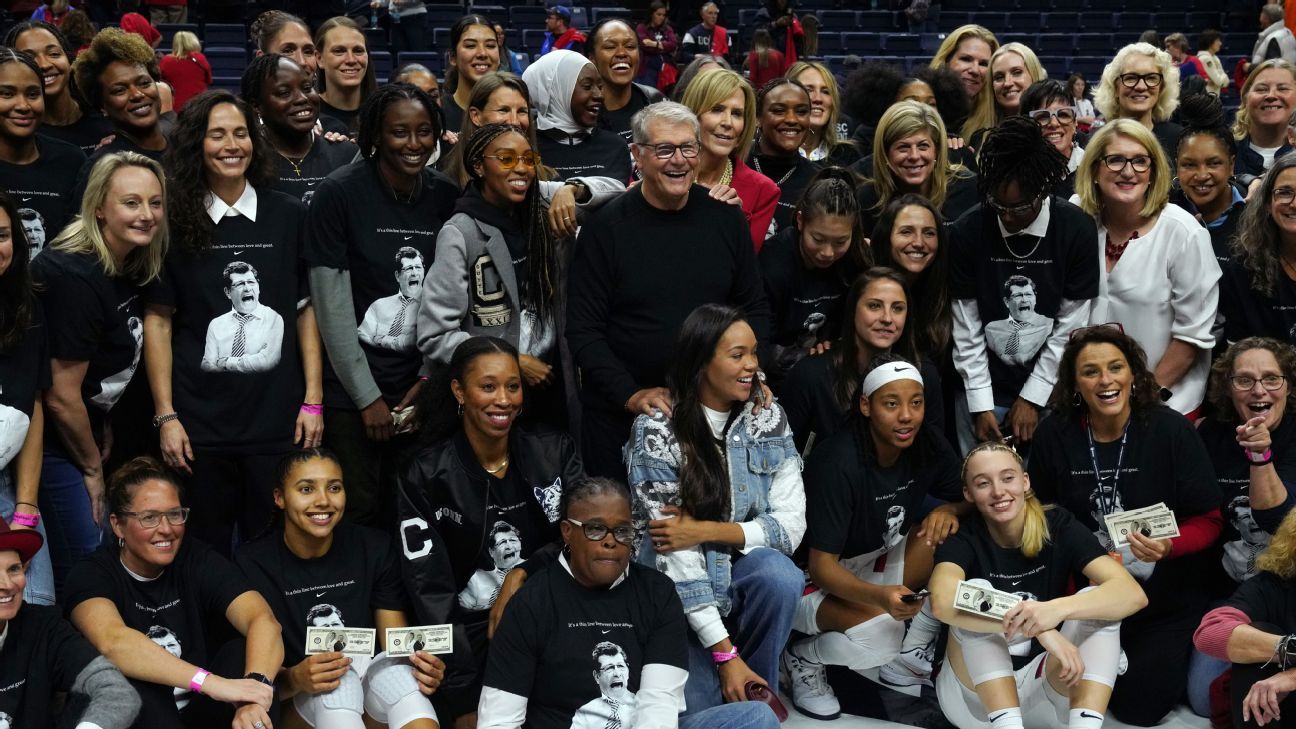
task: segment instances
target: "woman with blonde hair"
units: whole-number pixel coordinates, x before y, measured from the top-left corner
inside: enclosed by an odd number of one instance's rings
[[[1017,42],[1011,42],[1003,45],[992,55],[990,63],[991,85],[994,102],[996,122],[1004,117],[1020,113],[1021,96],[1032,83],[1047,79],[1047,72],[1040,63],[1037,56],[1029,47]]]
[[[1178,106],[1180,72],[1168,53],[1148,43],[1139,42],[1122,47],[1104,70],[1094,97],[1094,103],[1100,113],[1110,121],[1126,118],[1134,120],[1151,132],[1166,154],[1171,154],[1175,149],[1183,127],[1169,119]]]
[[[39,494],[41,511],[45,514],[57,593],[61,595],[61,582],[77,559],[98,547],[104,513],[105,476],[101,466],[112,444],[109,416],[140,364],[143,329],[142,288],[158,279],[167,249],[167,229],[164,211],[164,175],[160,164],[142,155],[127,152],[105,155],[91,168],[78,218],[74,219],[32,263],[32,273],[46,315],[52,385],[45,395],[45,413],[57,437],[46,439]]]
[[[172,52],[160,60],[159,66],[162,79],[173,88],[173,107],[178,113],[190,98],[205,90],[211,84],[213,76],[211,66],[201,50],[201,45],[197,36],[190,31],[177,31],[173,39]]]
[[[933,69],[946,66],[959,75],[970,104],[971,110],[960,131],[960,137],[969,138],[976,130],[993,126],[995,118],[993,96],[988,77],[992,55],[999,47],[999,42],[991,31],[979,25],[970,24],[962,26],[949,34],[941,44],[929,64]]]
[[[773,180],[753,170],[744,162],[756,133],[756,98],[751,86],[736,72],[721,68],[714,68],[700,73],[691,80],[680,101],[699,118],[701,133],[695,182],[709,188],[724,184],[733,188],[742,200],[743,212],[749,222],[754,246],[758,250],[763,243],[778,202],[780,190]]]
[[[1076,179],[1077,194],[1073,199],[1097,222],[1098,246],[1104,258],[1100,271],[1100,291],[1093,308],[1091,322],[1119,322],[1145,350],[1159,386],[1172,390],[1169,406],[1195,419],[1205,394],[1211,351],[1216,342],[1212,330],[1217,311],[1220,271],[1207,230],[1182,208],[1168,204],[1172,178],[1166,152],[1147,128],[1133,119],[1118,119],[1102,127],[1091,140]]]
[[[825,65],[819,62],[802,60],[792,65],[787,72],[787,77],[797,80],[810,92],[811,100],[810,122],[801,149],[801,154],[811,160],[831,165],[848,166],[860,158],[861,154],[850,137],[851,131],[842,119],[842,102],[839,87],[834,75]]]
[[[1239,143],[1234,168],[1235,174],[1259,176],[1273,166],[1274,162],[1292,150],[1287,137],[1290,116],[1296,107],[1296,66],[1280,57],[1265,61],[1253,67],[1240,91],[1242,103],[1237,112],[1232,130],[1234,137]]]
[[[894,103],[883,115],[874,134],[871,175],[858,189],[862,224],[865,230],[872,230],[878,216],[895,196],[906,193],[916,193],[930,200],[940,211],[944,220],[953,220],[979,202],[976,175],[961,164],[951,163],[944,124],[935,108],[917,101],[907,100]]]

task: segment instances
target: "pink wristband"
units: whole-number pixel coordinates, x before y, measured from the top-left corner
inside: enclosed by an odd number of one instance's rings
[[[189,690],[197,694],[202,694],[203,685],[210,672],[200,668],[191,679],[189,686]]]
[[[39,525],[40,519],[39,514],[27,514],[16,512],[12,515],[11,522],[23,526],[31,528],[35,528]]]
[[[300,411],[310,415],[322,415],[323,411],[322,405],[316,404],[302,404]]]
[[[713,662],[718,665],[726,663],[739,657],[738,647],[732,646],[730,651],[712,651]]]

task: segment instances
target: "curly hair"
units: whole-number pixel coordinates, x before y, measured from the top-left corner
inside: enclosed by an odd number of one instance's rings
[[[1259,75],[1265,71],[1276,68],[1287,71],[1296,83],[1296,65],[1282,58],[1273,58],[1256,65],[1252,68],[1239,92],[1242,103],[1237,111],[1232,131],[1234,138],[1239,141],[1249,138],[1250,133],[1250,112],[1247,105],[1248,96]]]
[[[1152,58],[1162,79],[1156,104],[1152,111],[1153,121],[1162,121],[1168,119],[1178,106],[1180,87],[1180,74],[1178,66],[1173,63],[1168,53],[1148,43],[1138,42],[1122,47],[1104,69],[1098,87],[1094,95],[1094,104],[1102,115],[1112,121],[1122,118],[1119,105],[1119,76],[1123,74],[1126,62],[1134,55],[1142,55]]]
[[[913,193],[907,193],[892,199],[878,217],[870,239],[875,265],[892,267],[903,270],[894,259],[891,241],[896,219],[906,207],[919,207],[927,211],[935,222],[937,241],[932,263],[911,282],[912,296],[905,329],[913,332],[914,344],[918,351],[935,359],[941,358],[949,345],[952,328],[952,307],[947,284],[950,253],[946,225],[939,209],[926,197]]]
[[[1231,241],[1230,252],[1236,263],[1249,273],[1250,285],[1255,292],[1267,297],[1274,297],[1278,283],[1284,276],[1279,256],[1281,241],[1278,228],[1270,213],[1278,177],[1286,171],[1296,168],[1296,155],[1289,154],[1275,159],[1272,165],[1262,179],[1261,186],[1246,204],[1240,218],[1236,232]]]
[[[1296,509],[1288,512],[1272,536],[1268,545],[1256,559],[1256,570],[1263,572],[1268,572],[1285,580],[1296,578]]]
[[[1148,367],[1145,351],[1137,341],[1115,326],[1098,325],[1074,330],[1059,361],[1056,383],[1049,400],[1049,406],[1055,414],[1063,418],[1079,418],[1087,412],[1087,407],[1076,388],[1077,360],[1084,347],[1093,344],[1109,344],[1117,348],[1125,358],[1133,375],[1133,381],[1129,397],[1132,413],[1140,415],[1161,404],[1160,388]]]
[[[274,165],[271,149],[265,139],[251,107],[246,101],[225,90],[207,90],[192,98],[179,113],[164,155],[165,167],[168,172],[168,188],[167,211],[173,242],[184,250],[195,252],[205,249],[210,243],[215,226],[206,212],[206,197],[210,189],[205,163],[206,155],[203,149],[211,114],[220,104],[232,104],[243,116],[253,150],[245,173],[246,181],[255,188],[267,189],[274,181]]]
[[[377,144],[381,137],[383,120],[388,108],[394,103],[404,100],[412,101],[423,106],[428,114],[434,131],[433,136],[439,139],[444,129],[443,115],[440,108],[427,93],[412,84],[385,84],[368,98],[360,108],[357,120],[357,142],[361,155],[365,160],[373,161],[377,153]]]
[[[1243,353],[1253,350],[1264,350],[1272,353],[1286,381],[1287,394],[1285,399],[1288,412],[1296,413],[1296,388],[1292,388],[1296,380],[1296,350],[1290,345],[1269,337],[1252,336],[1235,342],[1212,364],[1209,377],[1208,400],[1212,416],[1222,422],[1229,420],[1240,423],[1246,419],[1238,416],[1233,405],[1231,379],[1235,362]]]
[[[528,258],[528,276],[521,303],[523,309],[537,313],[535,327],[541,332],[554,325],[557,314],[558,280],[560,265],[556,243],[549,227],[537,176],[530,185],[525,200],[514,212],[514,218],[520,222],[527,238]],[[484,157],[491,143],[504,134],[515,133],[527,139],[526,132],[519,127],[505,124],[489,124],[477,129],[464,143],[463,166],[475,185],[479,187],[484,183]],[[533,148],[532,153],[538,155],[538,150]]]
[[[960,27],[949,33],[939,47],[929,64],[932,68],[946,67],[959,48],[966,40],[977,39],[987,43],[992,55],[1000,45],[995,35],[985,27],[973,24]],[[987,66],[985,81],[975,99],[969,99],[972,108],[961,128],[960,136],[970,138],[974,132],[994,125],[995,115],[993,94],[989,77],[990,73]]]
[[[155,80],[160,78],[158,63],[153,50],[142,37],[114,28],[106,28],[95,35],[90,45],[78,55],[72,67],[72,74],[77,88],[83,95],[91,109],[101,109],[105,95],[99,79],[106,68],[113,62],[120,62],[144,67],[148,74]]]

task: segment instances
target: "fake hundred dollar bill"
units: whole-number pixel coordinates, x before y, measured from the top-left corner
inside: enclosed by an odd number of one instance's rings
[[[1144,536],[1155,539],[1178,537],[1180,533],[1173,512],[1162,502],[1154,505],[1107,515],[1103,518],[1114,547],[1120,547],[1129,543],[1129,535],[1133,532],[1138,532]]]
[[[417,626],[397,628],[387,628],[386,633],[386,652],[388,656],[399,657],[409,656],[419,651],[435,654],[448,654],[453,652],[452,624]]]
[[[372,657],[374,653],[376,634],[376,630],[371,628],[319,627],[312,626],[307,628],[305,650],[307,655],[337,651],[349,656],[361,656]]]
[[[1022,600],[1016,595],[960,580],[957,586],[954,605],[957,609],[984,617],[1002,620],[1007,611]]]

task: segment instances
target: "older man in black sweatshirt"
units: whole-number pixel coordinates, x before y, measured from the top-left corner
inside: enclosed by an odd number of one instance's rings
[[[699,146],[697,117],[680,103],[662,102],[645,107],[632,118],[633,152],[643,182],[603,208],[581,229],[570,276],[566,337],[581,374],[583,414],[582,431],[584,464],[588,474],[625,479],[621,452],[635,414],[672,411],[663,376],[680,326],[691,310],[705,303],[723,303],[742,308],[760,341],[766,340],[770,318],[747,222],[738,207],[710,198],[706,189],[693,184]]]

